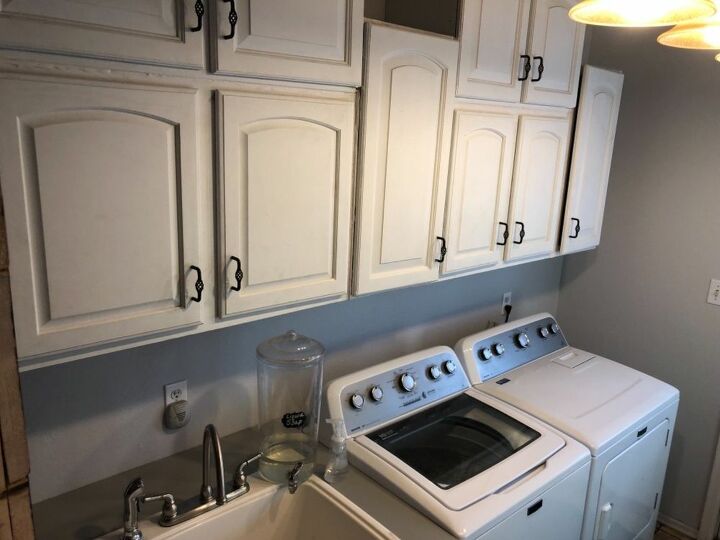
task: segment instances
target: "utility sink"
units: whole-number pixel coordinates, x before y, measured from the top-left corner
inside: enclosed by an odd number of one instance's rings
[[[139,523],[146,540],[250,540],[336,540],[340,537],[344,540],[399,539],[395,535],[347,498],[318,477],[312,476],[309,480],[300,485],[296,493],[292,496],[284,486],[277,486],[251,477],[251,491],[236,500],[187,522],[170,528],[160,527],[155,519]]]

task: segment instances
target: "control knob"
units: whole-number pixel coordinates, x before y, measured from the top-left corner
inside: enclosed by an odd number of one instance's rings
[[[497,343],[493,345],[493,350],[495,355],[497,356],[501,356],[504,354],[505,350],[504,346],[500,343]]]
[[[560,330],[559,325],[556,323],[551,323],[548,328],[551,334],[558,334]]]
[[[411,392],[415,388],[416,382],[413,376],[409,373],[405,373],[401,375],[399,380],[400,386],[403,390],[407,392]]]
[[[550,336],[550,332],[549,328],[543,326],[538,329],[538,334],[539,334],[541,338],[546,339]]]
[[[525,332],[520,332],[522,333],[517,334],[515,339],[518,346],[524,349],[530,346],[530,340],[528,336]]]
[[[428,377],[432,380],[437,380],[442,374],[440,367],[436,365],[431,365],[428,369]]]
[[[491,349],[487,347],[483,348],[479,351],[479,353],[480,359],[484,361],[488,361],[493,357],[493,353]]]
[[[378,386],[373,386],[370,390],[370,396],[372,400],[376,402],[380,402],[382,399],[384,394],[382,388]]]
[[[456,371],[457,367],[454,361],[452,360],[447,360],[443,362],[443,368],[445,372],[449,374],[453,374]]]
[[[351,406],[355,409],[358,410],[362,409],[364,405],[364,400],[363,396],[357,393],[356,393],[351,396],[350,401]]]

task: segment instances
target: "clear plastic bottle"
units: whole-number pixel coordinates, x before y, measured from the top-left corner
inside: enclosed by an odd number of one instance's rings
[[[331,484],[335,482],[347,471],[348,467],[347,449],[346,445],[347,433],[344,419],[327,419],[326,422],[332,424],[333,434],[331,438],[331,444],[330,449],[331,455],[326,467],[324,474],[324,480]]]

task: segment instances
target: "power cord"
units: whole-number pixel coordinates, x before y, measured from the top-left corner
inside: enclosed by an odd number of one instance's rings
[[[505,323],[507,323],[509,322],[510,314],[512,310],[512,305],[508,304],[507,303],[504,307],[505,315]]]

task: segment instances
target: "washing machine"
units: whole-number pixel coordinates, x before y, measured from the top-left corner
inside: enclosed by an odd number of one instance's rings
[[[547,423],[587,446],[593,455],[581,539],[610,540],[652,539],[656,522],[679,400],[678,389],[650,376],[611,360],[570,346],[556,320],[550,314],[540,314],[480,332],[459,341],[455,349],[474,387],[482,392],[514,406]]]
[[[382,363],[335,380],[329,384],[326,394],[329,417],[344,420],[347,432],[347,448],[351,463],[433,520],[455,537],[489,540],[577,540],[580,536],[590,465],[590,451],[570,437],[508,404],[471,388],[468,378],[454,351],[447,347],[436,347]]]

